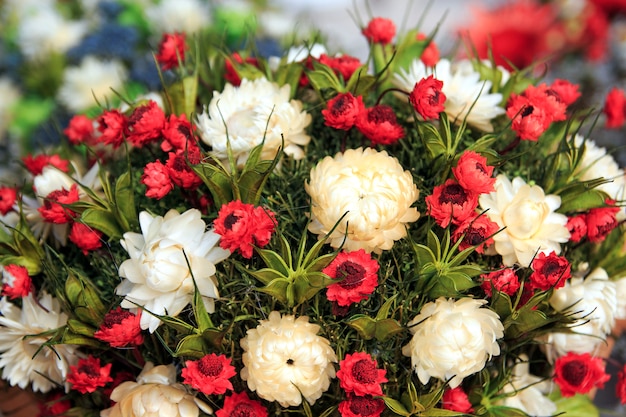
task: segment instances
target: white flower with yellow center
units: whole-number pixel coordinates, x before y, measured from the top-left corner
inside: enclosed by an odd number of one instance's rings
[[[327,339],[317,335],[320,326],[309,323],[308,317],[281,316],[280,312],[272,311],[267,320],[261,320],[259,325],[254,329],[250,329],[240,343],[244,351],[243,358],[244,367],[241,372],[242,379],[246,381],[250,390],[255,391],[262,398],[269,401],[277,401],[284,407],[301,405],[302,397],[312,405],[328,389],[331,379],[335,377],[333,362],[337,362],[336,356]]]
[[[64,384],[70,366],[77,364],[78,359],[76,346],[67,344],[57,344],[53,346],[43,346],[51,339],[52,335],[43,333],[65,326],[68,317],[61,310],[60,303],[49,294],[43,293],[39,300],[35,300],[33,294],[22,297],[22,309],[9,302],[4,296],[0,301],[0,367],[2,371],[2,378],[8,381],[10,385],[25,389],[31,382],[33,390],[45,393],[60,385]]]
[[[191,209],[181,214],[172,209],[164,216],[153,216],[147,212],[140,212],[139,221],[142,233],[127,232],[120,242],[130,257],[119,266],[119,274],[123,279],[116,289],[116,293],[125,297],[120,306],[127,309],[136,310],[139,305],[146,310],[141,316],[141,328],[153,332],[162,322],[151,313],[176,317],[193,298],[195,283],[208,311],[214,312],[214,301],[218,296],[217,283],[214,276],[216,270],[215,265],[227,257],[231,253],[218,247],[219,236],[211,230],[207,231],[199,210]]]
[[[468,298],[458,300],[441,298],[424,305],[418,315],[407,324],[413,336],[410,342],[402,350],[403,355],[411,357],[412,365],[421,383],[426,385],[431,377],[446,380],[450,379],[449,384],[452,388],[459,386],[465,377],[480,371],[484,368],[487,360],[501,352],[497,340],[503,337],[504,328],[497,313],[487,308],[481,308],[487,301]]]
[[[305,184],[305,189],[311,199],[311,222],[308,227],[311,232],[323,237],[342,219],[329,238],[331,246],[338,248],[345,242],[343,249],[350,251],[362,249],[379,253],[383,250],[389,250],[396,241],[406,236],[406,226],[419,218],[419,212],[411,205],[418,200],[419,192],[409,171],[405,171],[397,159],[388,155],[385,151],[379,152],[372,148],[348,150],[333,157],[327,156],[312,169],[309,182]]]
[[[280,86],[263,78],[252,81],[244,79],[238,88],[228,83],[222,92],[215,92],[213,98],[202,114],[198,115],[196,122],[202,140],[212,148],[211,153],[227,165],[227,146],[228,142],[239,167],[244,165],[252,148],[263,143],[262,159],[274,159],[280,147],[284,145],[283,152],[296,160],[304,158],[304,147],[309,143],[310,138],[304,129],[311,123],[311,116],[302,109],[302,103],[297,100],[290,100],[290,85]]]
[[[154,366],[152,362],[147,362],[141,373],[137,378],[136,382],[130,381],[123,382],[112,391],[110,399],[117,404],[101,412],[100,417],[198,417],[200,410],[207,414],[212,414],[212,409],[205,403],[187,392],[184,386],[176,383],[176,369],[174,365],[164,365]]]
[[[446,95],[445,112],[454,123],[461,123],[465,120],[469,125],[486,132],[493,132],[492,120],[506,111],[500,106],[503,96],[499,93],[490,93],[492,85],[491,81],[481,80],[480,75],[473,67],[469,61],[460,61],[454,64],[446,59],[442,59],[433,67],[426,67],[420,59],[414,59],[407,70],[401,68],[394,78],[394,84],[407,92],[411,92],[416,84],[421,80],[431,75],[443,82],[442,91]]]
[[[489,194],[483,194],[479,197],[480,211],[487,210],[486,215],[501,228],[505,228],[493,237],[495,251],[502,256],[504,265],[509,266],[518,263],[524,266],[529,266],[533,258],[538,251],[548,253],[552,251],[559,255],[561,249],[560,244],[568,241],[570,235],[566,226],[567,216],[554,212],[560,207],[561,201],[560,197],[556,195],[545,195],[544,190],[536,185],[531,186],[519,177],[514,178],[512,182],[503,174],[497,176],[495,190]]]
[[[579,354],[588,353],[594,354],[596,350],[604,341],[613,328],[618,310],[617,290],[615,282],[610,280],[605,270],[601,268],[596,268],[585,277],[574,277],[567,281],[564,287],[555,290],[550,300],[550,304],[555,310],[571,316],[576,320],[570,327],[572,333],[550,333],[547,337],[546,347],[549,359],[553,360],[556,356],[564,355],[568,352],[574,352]]]
[[[57,95],[58,100],[68,109],[73,112],[78,113],[87,109],[98,105],[95,99],[104,102],[115,94],[114,91],[119,91],[122,87],[127,77],[127,72],[122,62],[114,59],[104,60],[91,56],[86,56],[82,61],[79,66],[69,67],[65,69],[61,86],[59,88]]]

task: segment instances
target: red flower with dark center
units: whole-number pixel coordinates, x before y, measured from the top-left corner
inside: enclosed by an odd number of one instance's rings
[[[155,57],[157,61],[161,66],[164,71],[173,68],[178,67],[180,62],[184,62],[185,56],[185,52],[188,48],[185,39],[185,33],[174,33],[172,34],[164,33],[159,45],[159,50]]]
[[[76,145],[83,143],[91,146],[95,140],[95,130],[93,121],[85,115],[75,115],[70,120],[68,126],[62,131],[67,137],[71,144]]]
[[[490,220],[488,216],[475,214],[475,216],[469,217],[458,225],[452,236],[453,241],[456,242],[460,239],[463,239],[458,248],[460,252],[472,246],[476,246],[475,250],[478,253],[484,253],[485,249],[494,243],[492,236],[494,234],[498,231],[499,227],[496,223]]]
[[[169,157],[165,165],[167,167],[169,176],[172,182],[176,185],[186,190],[193,190],[203,183],[202,179],[192,169],[189,164],[194,165],[200,163],[200,151],[198,147],[193,147],[186,150],[179,150],[175,152],[170,152]]]
[[[430,67],[434,67],[440,59],[440,53],[438,48],[436,44],[431,41],[424,49],[421,54],[420,59],[424,64],[426,66]],[[423,41],[427,39],[426,35],[422,33],[418,33],[416,36],[416,40]]]
[[[275,229],[276,221],[274,213],[262,207],[258,207],[235,200],[222,206],[214,223],[215,232],[221,236],[220,242],[219,246],[232,252],[239,250],[243,257],[249,259],[252,257],[254,246],[262,247],[268,244]]]
[[[441,399],[442,403],[442,408],[448,410],[455,411],[463,413],[473,413],[474,411],[467,395],[464,390],[460,387],[456,387],[454,388],[446,389]]]
[[[77,215],[74,211],[67,207],[67,205],[77,202],[79,199],[79,192],[76,184],[73,184],[69,190],[63,189],[54,191],[44,198],[43,204],[38,210],[45,221],[57,224],[64,224],[74,219]]]
[[[354,72],[363,65],[359,59],[348,55],[344,55],[337,57],[331,57],[325,54],[322,54],[319,59],[319,62],[329,67],[335,71],[339,75],[341,75],[346,82],[349,80]]]
[[[108,343],[113,347],[118,348],[129,346],[140,346],[143,342],[143,337],[141,333],[140,321],[141,317],[141,310],[134,314],[127,310],[118,307],[106,314],[100,327],[94,334],[95,339]]]
[[[434,187],[433,194],[425,198],[429,215],[433,217],[439,226],[446,228],[451,222],[458,225],[475,214],[475,210],[478,204],[478,198],[477,194],[465,189],[453,179],[448,179],[444,184]]]
[[[140,147],[157,140],[162,137],[162,132],[166,125],[165,114],[155,101],[151,100],[147,104],[135,108],[128,121],[128,139],[135,147]]]
[[[240,393],[234,393],[231,395],[224,398],[224,405],[222,409],[216,411],[216,417],[268,417],[267,409],[258,401],[250,399],[244,391]]]
[[[348,393],[354,393],[354,395],[361,396],[369,395],[378,396],[382,395],[382,388],[380,384],[387,382],[385,376],[386,370],[378,368],[376,362],[368,353],[362,352],[357,352],[353,354],[347,354],[343,360],[339,363],[340,369],[336,372],[337,377],[340,381],[340,386]]]
[[[490,272],[490,273],[481,275],[482,281],[481,288],[484,290],[488,297],[492,297],[492,289],[505,293],[510,296],[516,294],[520,287],[520,284],[518,276],[512,268],[506,268],[504,269]]]
[[[353,252],[340,252],[335,258],[322,272],[332,278],[343,280],[327,287],[327,298],[331,301],[335,301],[340,306],[348,306],[353,303],[357,303],[368,298],[371,293],[375,290],[378,284],[378,275],[379,265],[377,261],[371,258],[370,254],[361,249]]]
[[[332,99],[328,101],[327,108],[321,111],[325,121],[325,125],[337,129],[344,130],[348,130],[352,128],[356,122],[357,117],[364,108],[362,96],[354,97],[351,93],[340,93]]]
[[[165,152],[184,150],[191,148],[196,148],[197,144],[194,136],[195,126],[188,121],[186,115],[182,114],[179,118],[175,115],[170,115],[165,127],[162,132],[163,140],[161,143],[161,149]]]
[[[346,400],[342,401],[339,405],[338,409],[342,417],[379,417],[386,407],[383,399],[376,399],[370,396],[357,396],[349,394]]]
[[[550,94],[550,89],[544,84],[537,86],[530,86],[520,95],[512,94],[509,101],[506,111],[507,116],[512,120],[512,128],[522,140],[526,140],[537,141],[542,134],[546,131],[552,122],[565,120],[566,116],[566,105],[556,93]]]
[[[618,373],[618,379],[616,385],[616,394],[620,401],[622,405],[626,404],[626,365],[624,365],[622,369]]]
[[[72,225],[68,238],[86,255],[91,251],[98,249],[102,246],[102,232],[91,227],[79,221],[75,221]]]
[[[62,171],[67,173],[69,170],[69,161],[62,159],[58,154],[50,155],[38,155],[34,157],[30,154],[22,158],[22,160],[27,170],[34,176],[40,175],[43,171],[44,167],[48,166],[52,166]]]
[[[547,255],[542,252],[535,257],[531,266],[534,272],[529,276],[531,290],[539,289],[545,291],[553,288],[560,288],[564,286],[566,281],[571,275],[571,267],[569,261],[564,257],[559,256],[553,251]]]
[[[621,128],[626,120],[626,96],[623,90],[614,87],[609,92],[606,97],[603,109],[606,119],[605,127],[610,129],[613,128]]]
[[[236,370],[231,364],[231,360],[224,355],[209,354],[196,361],[186,361],[185,367],[182,371],[183,382],[189,385],[193,388],[207,395],[218,394],[223,394],[228,390],[233,390],[233,387],[229,379],[237,374]]]
[[[556,79],[549,87],[548,91],[554,93],[558,99],[562,102],[567,106],[569,106],[577,100],[581,95],[579,89],[579,85],[573,84],[567,80],[561,79]]]
[[[371,20],[366,27],[362,29],[362,33],[370,43],[379,43],[385,45],[390,43],[393,39],[396,32],[396,28],[394,23],[392,20],[380,17],[376,17]]]
[[[150,198],[161,199],[166,195],[175,187],[170,177],[170,170],[163,164],[159,161],[155,161],[147,164],[139,181],[147,187],[146,196]]]
[[[585,394],[595,387],[603,388],[604,383],[610,379],[610,375],[605,372],[605,364],[602,358],[596,357],[592,357],[589,353],[579,354],[569,352],[564,356],[557,358],[554,367],[554,381],[560,388],[563,397],[569,397],[578,393]]]
[[[440,113],[444,111],[446,98],[445,94],[442,92],[443,82],[431,75],[426,78],[423,78],[418,82],[415,85],[409,96],[409,101],[418,114],[425,120],[431,120],[438,119]]]
[[[13,264],[2,267],[2,278],[3,283],[1,292],[3,296],[7,296],[11,299],[21,298],[26,296],[33,291],[33,286],[31,277],[30,277],[26,268],[22,266]]]
[[[568,218],[568,221],[566,226],[570,234],[570,241],[575,242],[579,242],[587,236],[587,225],[586,214],[580,214]]]
[[[372,145],[382,144],[383,145],[389,145],[395,143],[405,135],[404,129],[397,122],[396,114],[390,106],[384,105],[376,105],[370,108],[366,108],[360,112],[356,120],[356,126],[361,133],[371,140]]]
[[[117,109],[106,110],[97,118],[98,130],[101,134],[99,138],[99,142],[112,146],[116,149],[123,144],[128,134],[128,118]]]
[[[608,207],[603,207],[591,209],[586,216],[587,236],[588,240],[593,243],[602,242],[610,232],[618,226],[619,222],[617,221],[616,214],[620,211],[620,207],[610,206]]]
[[[12,210],[17,198],[17,190],[12,187],[0,186],[0,214],[5,215]]]
[[[103,387],[108,383],[113,381],[110,375],[110,372],[112,365],[111,363],[104,366],[100,366],[100,360],[90,355],[87,359],[79,359],[77,366],[70,366],[70,371],[67,377],[67,382],[73,385],[71,388],[83,394],[95,392],[98,387]]]
[[[239,53],[236,52],[231,55],[231,57],[224,60],[225,70],[224,77],[226,81],[235,86],[239,86],[241,83],[241,78],[237,72],[235,63],[238,64],[249,64],[258,67],[258,59],[253,57],[249,57],[244,60]]]
[[[495,180],[492,176],[494,167],[487,165],[487,159],[476,152],[470,151],[465,151],[458,160],[456,167],[452,168],[452,171],[459,184],[465,189],[478,194],[492,192],[494,189]]]
[[[71,401],[64,399],[66,395],[62,392],[56,392],[51,394],[47,395],[44,401],[38,403],[39,409],[39,415],[36,417],[64,417],[66,416],[65,412],[69,411],[72,407]]]

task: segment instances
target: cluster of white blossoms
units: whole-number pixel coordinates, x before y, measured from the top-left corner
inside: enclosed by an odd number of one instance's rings
[[[511,266],[517,263],[523,266],[529,266],[534,256],[539,252],[549,253],[553,251],[558,255],[561,249],[560,244],[569,241],[570,234],[566,226],[568,218],[564,215],[556,212],[562,203],[558,195],[545,195],[544,191],[540,186],[527,184],[522,178],[517,177],[510,181],[503,173],[496,177],[495,190],[488,194],[480,194],[479,201],[481,211],[485,211],[490,220],[496,223],[502,230],[493,237],[495,242],[494,249],[501,256],[504,265]]]
[[[110,399],[116,403],[113,407],[103,410],[99,416],[104,417],[198,417],[201,411],[207,414],[212,414],[212,409],[205,403],[187,392],[182,384],[176,384],[176,369],[174,365],[163,365],[155,366],[149,361],[144,367],[136,382],[130,381],[123,382],[112,391]]]
[[[403,355],[411,357],[412,365],[421,383],[426,385],[432,377],[449,382],[451,389],[459,386],[465,377],[482,370],[489,358],[500,354],[500,347],[497,340],[504,336],[504,328],[496,312],[488,308],[481,308],[488,301],[469,298],[464,298],[457,300],[441,297],[436,300],[425,304],[418,315],[406,325],[414,336],[402,351]]]
[[[469,125],[486,132],[493,132],[492,120],[506,111],[500,106],[503,96],[499,93],[490,93],[492,83],[487,80],[482,80],[479,72],[475,71],[470,61],[463,60],[457,62],[453,65],[448,59],[440,59],[434,67],[428,67],[419,59],[415,59],[410,64],[408,70],[402,69],[394,76],[394,85],[408,92],[412,91],[416,83],[431,75],[443,82],[442,91],[446,98],[444,110],[452,122],[459,123],[465,122]]]
[[[343,249],[349,251],[363,249],[368,252],[379,252],[391,249],[395,241],[405,237],[407,224],[414,222],[419,218],[419,212],[412,205],[419,198],[419,192],[409,171],[405,171],[397,159],[388,155],[386,151],[378,151],[372,148],[347,149],[334,157],[327,156],[311,170],[309,182],[305,183],[305,189],[311,199],[311,221],[307,229],[321,238],[330,232],[337,223],[341,220],[329,238],[332,247],[337,248],[343,244]]]
[[[136,310],[139,305],[147,312],[141,315],[141,328],[154,332],[161,323],[160,319],[152,314],[176,316],[191,302],[194,292],[194,281],[208,311],[214,312],[214,301],[218,296],[217,283],[214,276],[216,270],[215,265],[229,256],[230,252],[217,246],[220,236],[211,230],[206,231],[206,226],[198,209],[191,209],[181,214],[172,209],[164,216],[154,216],[146,212],[140,212],[139,221],[142,233],[127,232],[120,242],[130,257],[119,266],[119,274],[123,279],[116,289],[117,294],[125,297],[120,306],[127,309]]]
[[[192,33],[197,32],[208,25],[211,21],[211,10],[209,4],[201,0],[161,0],[157,2],[151,1],[144,1],[143,9],[148,20],[158,34],[179,32]]]
[[[262,398],[268,401],[277,401],[282,407],[297,406],[302,403],[302,397],[312,405],[329,388],[331,379],[335,377],[335,368],[332,364],[338,360],[328,340],[318,335],[319,326],[309,323],[307,316],[298,317],[287,315],[283,316],[277,311],[272,311],[267,320],[261,320],[259,325],[254,329],[250,329],[240,343],[244,351],[242,359],[244,364],[241,374],[242,379],[246,381],[249,389],[256,392]]]
[[[65,325],[68,318],[66,314],[61,312],[60,302],[44,291],[37,301],[32,294],[22,298],[22,305],[21,309],[4,297],[0,299],[0,367],[2,371],[2,378],[6,380],[13,386],[18,386],[23,389],[32,383],[32,390],[46,393],[60,385],[64,384],[70,368],[78,363],[77,346],[65,344],[58,344],[54,346],[43,346],[53,336],[45,333],[57,329]]]
[[[211,154],[229,166],[227,162],[229,145],[238,166],[243,166],[253,148],[263,143],[261,159],[274,159],[282,145],[285,154],[297,160],[304,158],[304,148],[311,140],[305,129],[311,123],[311,115],[304,111],[301,101],[290,99],[290,85],[279,86],[263,77],[252,81],[244,79],[238,87],[227,83],[222,92],[214,92],[211,102],[205,107],[204,112],[197,116],[196,124],[202,140],[211,147]]]
[[[617,289],[614,281],[610,280],[605,270],[601,268],[596,268],[585,277],[573,277],[565,283],[565,286],[556,290],[550,299],[550,305],[556,310],[569,315],[576,320],[570,327],[572,331],[571,333],[550,333],[547,337],[547,345],[545,345],[549,359],[564,355],[568,352],[574,352],[580,354],[595,351],[605,340],[612,330],[618,311]]]

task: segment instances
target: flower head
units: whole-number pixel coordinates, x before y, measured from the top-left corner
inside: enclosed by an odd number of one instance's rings
[[[384,400],[379,398],[374,398],[371,396],[358,396],[349,394],[347,399],[340,403],[338,409],[342,417],[379,417],[386,408]]]
[[[454,388],[446,389],[441,399],[442,403],[442,408],[453,411],[457,411],[463,413],[473,413],[474,411],[468,397],[467,393],[460,387],[456,387]]]
[[[97,128],[100,133],[99,141],[103,143],[117,148],[123,144],[128,134],[128,120],[126,116],[116,109],[106,110],[97,118]]]
[[[108,383],[113,381],[110,374],[112,363],[101,366],[100,359],[90,356],[84,359],[79,359],[77,365],[70,366],[70,371],[67,377],[67,382],[71,383],[71,388],[83,394],[95,392],[98,387],[103,387]]]
[[[378,284],[378,278],[377,273],[379,269],[379,265],[377,261],[371,258],[370,254],[361,249],[360,250],[351,252],[340,252],[327,267],[322,270],[323,273],[334,279],[340,279],[340,282],[329,285],[327,289],[327,298],[331,301],[335,301],[340,306],[348,306],[353,303],[357,303],[368,298],[371,293],[375,290]]]
[[[304,157],[303,147],[309,143],[310,138],[304,129],[311,123],[311,116],[302,109],[302,102],[289,99],[290,85],[279,86],[265,79],[261,78],[253,81],[244,79],[238,87],[227,84],[222,92],[215,92],[211,101],[202,114],[197,116],[196,124],[202,140],[211,147],[211,153],[219,159],[226,162],[228,143],[238,166],[243,166],[252,148],[263,143],[262,159],[274,159],[280,147],[284,145],[283,152],[297,160]]]
[[[142,312],[138,311],[136,315],[127,310],[117,307],[107,313],[104,317],[103,321],[98,330],[94,333],[94,337],[99,340],[109,343],[111,347],[119,348],[129,346],[140,346],[143,342],[143,336],[141,333],[140,321]]]
[[[336,129],[345,130],[351,129],[355,124],[358,116],[364,108],[362,96],[354,97],[351,93],[347,92],[348,93],[341,93],[336,96],[327,102],[327,108],[321,111],[321,112],[324,117],[325,125]]]
[[[153,415],[176,417],[198,416],[200,410],[211,415],[212,410],[207,404],[194,396],[187,393],[182,385],[176,383],[176,370],[174,365],[163,365],[155,366],[150,362],[148,362],[135,382],[131,381],[124,382],[115,388],[111,394],[111,400],[115,402],[114,406],[101,412],[101,417],[143,417]]]
[[[244,367],[241,372],[242,379],[246,381],[249,389],[256,392],[262,398],[269,401],[276,401],[284,407],[301,405],[303,396],[311,405],[329,388],[331,378],[336,375],[333,363],[338,360],[328,340],[318,335],[319,326],[309,323],[308,317],[281,316],[280,312],[272,311],[266,320],[262,320],[256,328],[248,330],[246,336],[240,342],[244,351],[243,356]]]
[[[552,252],[547,255],[543,252],[538,254],[533,261],[531,267],[533,271],[529,278],[532,289],[539,289],[543,291],[547,291],[551,288],[560,288],[564,286],[567,279],[570,278],[570,262],[564,257],[559,256]]]
[[[234,393],[229,396],[225,396],[224,405],[222,409],[216,411],[216,417],[268,417],[268,412],[261,402],[250,399],[244,391],[240,393]]]
[[[618,380],[616,384],[616,393],[622,405],[626,404],[626,366],[625,364],[618,373]]]
[[[390,43],[393,39],[395,35],[396,29],[394,22],[389,19],[378,17],[372,19],[362,31],[363,34],[370,43],[379,43],[384,45]]]
[[[164,197],[174,188],[174,184],[169,174],[170,171],[166,165],[159,161],[151,162],[147,164],[141,177],[140,182],[146,186],[146,197],[160,199]]]
[[[619,128],[623,126],[626,120],[626,96],[623,90],[613,87],[606,96],[603,111],[606,117],[605,128]]]
[[[503,292],[510,296],[516,294],[520,287],[520,284],[518,276],[512,268],[506,268],[491,272],[490,273],[481,275],[482,281],[481,287],[490,298],[492,295],[492,287],[498,291]]]
[[[228,380],[237,374],[234,367],[230,364],[232,360],[223,355],[208,354],[197,361],[185,361],[185,367],[182,371],[183,382],[189,385],[193,388],[207,395],[219,394],[223,394],[228,390],[233,390],[232,383]]]
[[[136,107],[128,120],[128,141],[137,147],[141,147],[160,138],[166,125],[166,120],[164,112],[155,101],[151,100],[146,104]]]
[[[139,306],[149,311],[141,316],[141,329],[149,329],[152,333],[160,324],[160,320],[150,313],[177,316],[192,299],[194,292],[194,282],[209,312],[213,312],[214,308],[213,300],[218,297],[217,284],[214,277],[216,264],[228,256],[228,252],[216,246],[220,236],[212,231],[205,231],[206,226],[198,210],[192,208],[181,214],[171,209],[164,217],[151,215],[146,212],[140,212],[139,219],[142,233],[127,232],[120,242],[130,257],[119,266],[119,274],[123,279],[116,289],[116,293],[124,297],[121,307],[134,310]]]
[[[8,296],[11,300],[24,297],[30,294],[33,290],[32,278],[30,277],[26,268],[22,266],[14,264],[10,264],[2,267],[2,284],[1,295]]]
[[[184,62],[185,56],[185,52],[188,48],[185,39],[185,33],[163,33],[159,46],[159,50],[156,59],[161,66],[161,68],[165,71],[179,66],[179,62]]]
[[[465,189],[478,194],[487,193],[494,191],[495,178],[492,177],[494,167],[487,165],[487,159],[474,151],[464,151],[458,161],[456,167],[452,168],[452,171],[459,184]]]
[[[431,74],[426,78],[424,78],[417,82],[414,87],[409,96],[409,101],[420,116],[425,120],[429,120],[438,119],[440,113],[445,110],[445,105],[446,97],[442,90],[443,83]]]
[[[493,245],[494,241],[492,236],[498,231],[498,225],[484,215],[476,215],[469,217],[459,224],[452,234],[452,238],[456,243],[460,238],[462,240],[458,248],[460,252],[470,247],[476,246],[475,251],[481,254],[485,252],[485,249]]]
[[[382,392],[381,384],[388,381],[385,377],[386,371],[378,368],[376,361],[367,353],[363,352],[356,352],[353,354],[347,354],[345,358],[339,363],[340,368],[337,372],[337,377],[340,382],[340,386],[348,393],[353,393],[357,396],[367,396],[365,395],[379,396],[383,395]]]
[[[473,217],[478,203],[478,195],[471,191],[465,189],[453,179],[448,179],[445,183],[434,187],[433,194],[425,198],[428,209],[428,214],[434,218],[438,225],[442,227],[446,227],[451,223],[458,225]]]
[[[610,375],[605,372],[605,365],[603,359],[598,357],[593,357],[588,353],[578,354],[569,351],[566,355],[558,358],[555,363],[555,369],[554,382],[558,385],[561,390],[561,394],[565,397],[569,397],[578,393],[585,394],[595,387],[602,388],[604,383],[610,379]]]
[[[381,144],[388,145],[395,143],[405,135],[404,129],[398,124],[395,112],[390,106],[384,105],[376,105],[372,107],[362,109],[357,116],[355,124],[358,130],[371,141],[373,145]]]
[[[560,205],[560,197],[553,195],[546,195],[541,187],[535,185],[531,186],[518,177],[511,181],[503,174],[499,174],[496,179],[495,190],[489,194],[483,194],[479,197],[479,201],[481,210],[488,210],[486,215],[500,227],[505,229],[493,237],[495,244],[495,251],[502,256],[504,265],[510,266],[516,263],[527,266],[538,251],[560,253],[560,244],[568,241],[569,233],[566,226],[567,222],[567,216],[554,212]]]
[[[481,308],[488,301],[465,298],[458,300],[442,298],[426,303],[418,315],[407,324],[413,336],[409,344],[403,348],[402,353],[406,356],[410,356],[413,367],[421,383],[426,385],[431,377],[448,381],[451,388],[458,387],[464,378],[483,369],[487,360],[500,353],[500,346],[496,340],[504,336],[504,328],[497,314],[488,308]]]
[[[91,119],[84,115],[75,115],[69,122],[68,126],[64,129],[63,133],[67,136],[70,142],[75,145],[83,143],[88,144],[93,144],[95,140],[95,128],[94,123]]]
[[[310,196],[312,205],[311,222],[308,227],[311,232],[323,237],[339,222],[330,237],[330,245],[336,248],[344,244],[343,249],[351,251],[362,249],[369,252],[377,252],[390,249],[395,241],[406,236],[406,225],[417,220],[420,214],[412,205],[418,198],[419,192],[409,171],[404,171],[398,160],[390,156],[385,152],[379,152],[371,148],[359,148],[336,154],[334,158],[327,156],[311,170],[310,181],[305,184],[305,189]]]

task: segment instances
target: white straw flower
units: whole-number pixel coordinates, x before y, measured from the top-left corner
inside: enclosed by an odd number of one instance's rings
[[[77,113],[97,105],[96,99],[101,103],[105,103],[107,98],[113,97],[114,91],[120,91],[127,77],[126,70],[122,62],[114,59],[105,60],[97,58],[93,56],[87,56],[82,61],[79,66],[66,68],[63,75],[63,80],[58,92],[57,97],[60,102],[71,111]]]
[[[347,213],[330,236],[330,244],[337,249],[345,241],[343,249],[350,251],[361,249],[371,252],[378,252],[391,249],[395,241],[406,236],[406,226],[419,218],[419,212],[411,205],[418,200],[419,192],[409,171],[405,171],[396,158],[391,157],[384,151],[379,152],[372,148],[348,150],[333,157],[327,156],[311,170],[310,181],[304,186],[311,199],[311,222],[308,227],[312,233],[318,234],[320,238],[329,233],[342,216]]]
[[[500,105],[502,98],[501,93],[490,93],[492,85],[490,81],[484,81],[480,79],[480,74],[474,70],[472,64],[468,61],[460,61],[454,64],[446,59],[441,59],[434,68],[428,67],[419,59],[414,59],[407,70],[403,69],[394,76],[394,85],[408,92],[412,91],[416,83],[431,75],[443,82],[442,91],[446,95],[445,112],[451,120],[460,123],[466,120],[467,124],[486,132],[493,132],[492,120],[505,112]]]
[[[181,214],[172,209],[164,216],[153,216],[144,211],[139,214],[139,221],[142,233],[127,232],[120,242],[130,257],[119,266],[119,274],[123,279],[116,289],[117,294],[125,297],[121,304],[123,308],[135,310],[139,305],[148,311],[141,315],[141,328],[153,332],[162,322],[152,314],[175,316],[192,300],[194,292],[194,281],[209,313],[214,311],[214,301],[218,296],[217,283],[214,276],[216,270],[215,265],[231,253],[218,247],[219,236],[211,230],[207,231],[199,210],[191,209]]]
[[[274,159],[280,147],[284,145],[283,152],[295,159],[301,159],[305,156],[302,147],[308,145],[310,138],[304,129],[311,123],[311,116],[302,109],[302,103],[297,100],[289,100],[290,85],[280,86],[263,78],[252,81],[243,79],[239,88],[227,83],[222,92],[215,92],[211,101],[202,114],[198,115],[196,123],[202,140],[212,148],[211,153],[227,165],[227,146],[228,142],[239,167],[244,165],[252,148],[263,143],[262,159]]]
[[[71,365],[76,365],[78,359],[76,346],[67,344],[58,344],[51,346],[43,346],[53,336],[43,333],[65,326],[68,316],[61,312],[60,302],[44,291],[39,300],[35,300],[33,294],[23,297],[21,309],[10,302],[4,296],[0,301],[0,368],[2,368],[2,378],[8,381],[11,386],[16,385],[23,389],[32,382],[32,390],[44,393],[64,384]]]
[[[551,360],[568,352],[583,353],[593,353],[610,333],[614,325],[618,307],[617,294],[615,282],[610,280],[605,270],[601,268],[595,268],[586,278],[574,277],[567,281],[565,286],[556,290],[550,299],[550,304],[555,310],[571,316],[577,320],[570,327],[572,333],[550,333],[547,338],[547,345],[548,355]]]
[[[517,263],[528,267],[538,251],[546,253],[553,251],[558,255],[561,249],[560,244],[568,241],[570,235],[566,226],[567,216],[554,212],[560,207],[561,201],[558,195],[545,195],[544,190],[536,185],[531,186],[519,177],[514,178],[512,182],[503,174],[497,176],[495,190],[489,194],[483,194],[479,197],[480,209],[487,210],[486,215],[501,228],[506,228],[493,236],[495,251],[502,256],[504,265],[510,266]]]
[[[504,328],[497,314],[488,308],[481,308],[487,301],[468,298],[458,300],[441,298],[424,305],[418,315],[407,324],[413,336],[410,342],[402,350],[403,355],[411,357],[412,365],[421,383],[426,385],[431,377],[446,380],[450,379],[449,385],[453,388],[459,386],[464,378],[483,369],[488,359],[501,353],[497,339],[504,337]]]
[[[147,362],[136,382],[128,381],[122,383],[113,390],[109,398],[117,404],[112,407],[102,411],[100,417],[198,417],[201,409],[204,413],[212,414],[212,409],[205,403],[187,392],[182,384],[176,384],[176,369],[174,365],[164,365],[154,366],[152,362]]]
[[[244,367],[241,372],[242,379],[246,381],[250,390],[255,391],[262,398],[269,401],[277,401],[284,407],[301,405],[303,396],[311,405],[327,390],[336,373],[332,362],[337,362],[337,358],[328,340],[317,335],[320,326],[309,323],[307,316],[297,318],[289,315],[282,316],[278,311],[272,311],[267,320],[261,320],[259,325],[254,329],[250,329],[240,343],[244,351],[243,358]]]
[[[161,0],[155,4],[152,2],[147,5],[144,10],[149,22],[153,25],[155,32],[160,33],[170,33],[179,32],[194,33],[207,26],[211,21],[211,14],[209,6],[205,2],[198,0]]]

